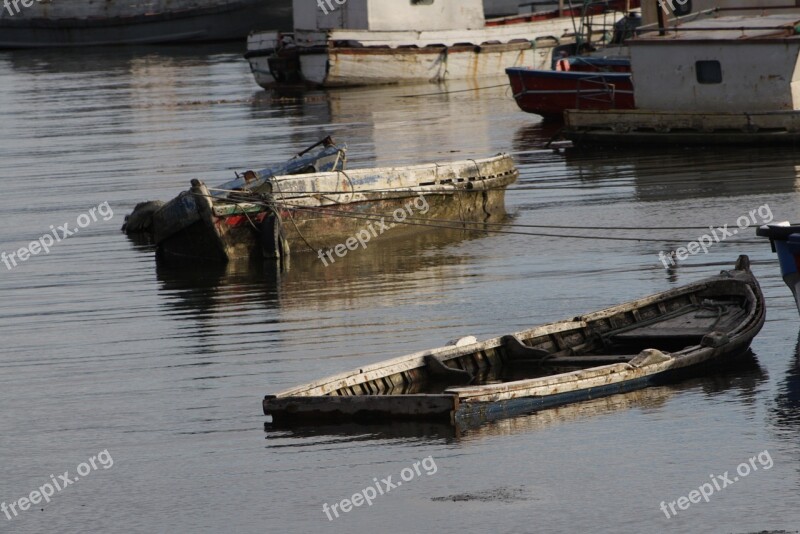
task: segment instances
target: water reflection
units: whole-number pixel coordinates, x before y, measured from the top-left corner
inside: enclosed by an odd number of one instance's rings
[[[566,165],[585,182],[616,180],[630,180],[635,186],[636,199],[642,201],[655,201],[744,196],[761,194],[767,191],[774,194],[795,192],[800,174],[800,155],[790,147],[761,148],[757,147],[717,148],[713,150],[667,147],[632,150],[587,150],[583,148],[569,148],[564,151]]]
[[[294,254],[289,260],[288,269],[283,270],[275,262],[231,262],[226,265],[172,266],[157,262],[157,276],[164,294],[163,305],[171,311],[180,311],[174,317],[183,319],[199,315],[204,316],[218,312],[224,314],[231,304],[262,307],[266,309],[301,310],[328,309],[342,302],[352,305],[359,300],[380,295],[385,299],[394,294],[410,292],[422,286],[441,283],[444,278],[452,275],[453,269],[468,262],[469,256],[458,252],[458,245],[487,238],[484,234],[472,231],[441,229],[405,237],[401,240],[388,240],[355,250],[327,267],[311,252]],[[152,251],[145,246],[140,251]]]
[[[781,383],[779,387],[779,391],[775,401],[775,406],[772,411],[773,424],[781,430],[791,431],[796,432],[800,431],[800,335],[799,333],[794,356],[791,362],[790,367],[785,378]]]
[[[260,92],[253,96],[252,111],[254,117],[263,117],[277,106],[296,123],[325,125],[347,133],[340,135],[343,141],[358,139],[361,146],[351,145],[357,158],[367,152],[370,156],[369,162],[377,166],[417,163],[488,156],[509,148],[496,144],[492,109],[500,101],[507,105],[506,87],[493,80],[482,84],[464,81],[453,81],[437,85],[376,87],[302,92]],[[307,127],[292,134],[298,143],[305,143],[310,132]],[[363,163],[356,158],[356,166]]]
[[[100,73],[107,82],[116,76],[133,72],[137,66],[159,64],[171,70],[188,67],[208,67],[215,55],[221,61],[230,62],[230,55],[242,55],[244,46],[241,42],[214,43],[194,44],[190,46],[174,45],[138,45],[113,47],[113,53],[100,47],[27,49],[0,52],[0,60],[5,60],[17,74],[35,75],[52,74],[83,74]]]

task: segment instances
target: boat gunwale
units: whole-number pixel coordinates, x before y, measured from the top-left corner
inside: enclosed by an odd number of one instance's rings
[[[763,324],[764,317],[763,302],[753,288],[759,286],[752,272],[731,270],[704,280],[644,297],[570,319],[548,323],[511,334],[520,339],[528,339],[566,331],[585,329],[592,323],[649,305],[710,289],[716,284],[733,282],[746,289],[748,299],[753,305],[747,316],[740,319],[736,327],[728,333],[729,342],[720,349],[695,345],[670,353],[671,360],[654,365],[652,375],[673,368],[689,366],[702,360],[708,350],[725,352],[726,348],[748,338],[754,322]],[[425,367],[425,356],[435,356],[443,362],[478,352],[502,347],[504,335],[461,346],[446,346],[420,351],[330,376],[270,395],[267,399],[278,399],[315,396],[328,397],[336,396],[331,394],[341,389],[356,386],[402,372]],[[487,385],[449,389],[445,391],[464,400],[480,388],[480,395],[490,395],[514,389],[529,389],[535,386],[552,386],[581,379],[575,377],[577,373],[584,373],[584,379],[588,371],[599,370],[604,373],[608,370],[620,371],[634,369],[629,363],[606,365],[543,377]],[[674,364],[680,359],[681,365]],[[760,318],[753,317],[758,313]]]
[[[579,385],[583,382],[600,382],[595,385],[607,385],[656,375],[666,371],[678,369],[701,363],[730,350],[749,336],[743,329],[752,330],[757,312],[763,317],[763,307],[758,306],[758,299],[750,286],[746,285],[748,299],[753,305],[747,316],[738,321],[737,327],[726,333],[730,339],[723,347],[708,347],[701,344],[689,346],[679,351],[664,353],[666,360],[636,367],[630,363],[620,363],[600,366],[554,375],[497,384],[449,388],[445,392],[458,396],[461,402],[482,402],[504,400],[526,396],[546,396],[557,392],[551,391],[538,391],[566,385],[573,386],[565,389],[572,391],[592,387],[592,385]],[[601,382],[602,377],[609,379]]]
[[[272,196],[277,200],[288,205],[312,207],[347,204],[431,194],[447,195],[464,192],[477,192],[509,185],[518,179],[519,171],[513,158],[505,152],[488,158],[468,159],[445,163],[432,163],[408,166],[382,167],[290,175],[272,176],[268,181],[273,184]],[[216,216],[232,216],[243,210],[262,205],[258,202],[232,201],[218,196],[214,208]],[[331,182],[331,188],[337,188],[345,180],[351,188],[333,193],[323,188],[317,192],[312,188],[304,187],[304,184]],[[420,176],[414,184],[388,186],[390,180],[402,180],[404,175],[424,173],[428,176]],[[373,178],[379,178],[372,182],[354,183],[354,180]],[[376,187],[384,180],[388,187]],[[446,173],[457,173],[457,179]],[[297,191],[296,187],[303,187],[303,191]],[[372,199],[371,195],[380,195]]]

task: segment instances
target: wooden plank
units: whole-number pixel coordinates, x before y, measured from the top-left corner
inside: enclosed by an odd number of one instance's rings
[[[460,402],[492,402],[523,397],[546,396],[622,382],[666,371],[675,365],[675,358],[667,361],[650,365],[640,368],[636,368],[628,364],[615,364],[548,377],[540,379],[535,379],[469,388],[449,388],[446,393],[458,394]]]
[[[394,418],[424,419],[426,418],[449,419],[455,407],[456,397],[451,394],[411,394],[407,395],[376,395],[343,397],[335,396],[318,396],[279,398],[268,396],[263,400],[263,408],[265,415],[271,415],[274,422],[294,422],[318,420],[325,421]]]
[[[515,361],[514,364],[520,364],[524,365],[528,363],[546,366],[589,366],[610,365],[618,363],[625,363],[632,359],[637,355],[592,355],[590,356],[568,356],[548,357],[543,359],[526,361]]]
[[[746,132],[756,132],[760,130],[783,130],[793,132],[800,130],[800,112],[791,110],[778,112],[736,113],[721,113],[685,112],[681,113],[645,110],[621,110],[599,111],[567,110],[565,114],[565,124],[570,130],[593,129],[621,129],[629,130],[644,129],[665,132],[672,130],[693,130],[699,132],[710,132],[718,130],[730,130]]]

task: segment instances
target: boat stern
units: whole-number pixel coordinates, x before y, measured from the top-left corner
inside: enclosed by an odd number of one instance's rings
[[[777,224],[763,225],[757,229],[757,236],[769,238],[773,252],[777,253],[783,279],[792,292],[797,306],[800,312],[800,224],[793,225],[788,222],[782,222]]]

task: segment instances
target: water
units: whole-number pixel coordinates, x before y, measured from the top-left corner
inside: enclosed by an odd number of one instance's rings
[[[156,266],[152,250],[128,240],[118,229],[136,201],[171,197],[197,176],[215,184],[242,170],[281,160],[328,134],[348,143],[350,167],[482,157],[506,150],[518,160],[522,176],[506,195],[512,223],[577,226],[734,226],[738,217],[766,204],[776,219],[798,219],[798,156],[790,149],[658,150],[636,153],[543,149],[555,130],[518,111],[505,88],[432,95],[469,86],[391,88],[276,95],[258,90],[237,50],[196,47],[0,53],[0,250],[12,252],[107,202],[113,212],[10,270],[0,263],[0,405],[2,409],[0,502],[11,503],[97,456],[86,476],[10,520],[0,515],[2,532],[440,532],[750,532],[797,529],[800,514],[798,314],[767,244],[754,240],[752,228],[667,272],[656,255],[701,237],[703,230],[601,231],[590,234],[658,238],[659,242],[583,240],[512,234],[485,235],[435,234],[362,250],[327,268],[312,260],[294,262],[289,273],[253,272],[237,268],[178,271]],[[503,421],[460,434],[438,427],[390,425],[373,429],[327,426],[295,432],[265,430],[260,403],[262,396],[329,374],[472,335],[487,337],[582,313],[693,281],[731,266],[739,253],[749,253],[768,299],[768,321],[752,346],[756,360],[746,369]],[[659,506],[684,496],[754,457],[755,471],[668,519]],[[394,484],[417,462],[417,471],[406,483],[330,521],[323,510],[391,475]],[[523,229],[535,233],[590,235],[586,230]]]

